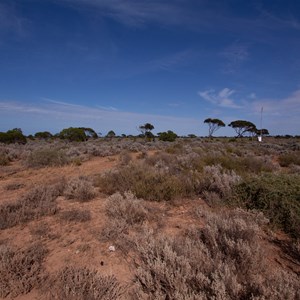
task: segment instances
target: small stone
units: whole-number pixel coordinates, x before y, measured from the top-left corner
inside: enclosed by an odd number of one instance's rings
[[[116,248],[115,250],[115,246],[111,245],[112,246],[108,246],[110,247],[108,248],[110,252],[115,252]]]
[[[80,252],[81,251],[77,250],[76,249],[75,254],[79,254]]]

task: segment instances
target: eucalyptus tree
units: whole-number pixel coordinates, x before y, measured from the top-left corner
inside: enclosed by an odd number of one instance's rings
[[[208,124],[209,128],[209,137],[213,137],[212,136],[214,133],[215,132],[222,127],[225,127],[225,123],[222,120],[218,119],[217,119],[208,118],[204,120],[204,123]]]

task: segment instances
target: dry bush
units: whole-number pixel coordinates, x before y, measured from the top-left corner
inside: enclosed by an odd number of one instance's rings
[[[97,239],[101,241],[114,241],[123,239],[125,234],[127,234],[129,226],[127,222],[123,219],[119,220],[114,218],[115,219],[110,219],[106,222],[105,226],[101,231],[100,233],[96,232]]]
[[[202,189],[207,193],[203,193],[204,197],[208,195],[207,192],[213,192],[217,194],[223,200],[228,199],[232,194],[232,189],[235,185],[241,181],[241,178],[233,171],[225,170],[219,165],[214,165],[212,166],[208,166],[204,167],[203,172],[202,185]]]
[[[26,164],[28,167],[39,168],[49,166],[62,166],[68,164],[69,162],[68,158],[65,152],[62,150],[57,149],[53,148],[44,148],[42,149],[38,149],[31,152],[28,156],[26,160]]]
[[[0,206],[0,213],[1,217],[0,222],[0,229],[10,228],[16,225],[28,222],[39,218],[46,215],[52,215],[56,213],[58,209],[55,201],[60,192],[58,187],[60,186],[54,185],[52,186],[37,186],[20,199],[13,203],[9,202],[5,203]]]
[[[114,276],[102,276],[95,270],[91,270],[85,267],[81,268],[71,266],[67,266],[51,277],[48,283],[47,289],[45,292],[48,299],[83,300],[83,299],[90,300],[96,299],[109,300],[119,299],[124,292],[124,289]]]
[[[0,151],[0,166],[5,166],[9,165],[10,162],[8,157],[5,153],[1,153]]]
[[[0,245],[0,297],[15,297],[19,295],[28,293],[34,288],[38,287],[43,277],[42,274],[43,269],[42,264],[47,252],[47,250],[40,244],[34,244],[24,250],[18,250],[6,245]]]
[[[83,176],[79,177],[71,180],[67,185],[64,192],[64,196],[68,199],[74,199],[78,200],[82,202],[88,201],[92,199],[96,196],[96,193],[94,188],[92,184],[88,178]]]
[[[278,158],[278,159],[280,166],[285,167],[289,167],[291,165],[300,165],[300,151],[294,151],[296,152],[291,152],[283,154],[281,154]]]
[[[141,163],[134,164],[131,164],[113,172],[109,172],[99,178],[98,183],[102,191],[108,194],[112,194],[116,192],[120,192],[123,193],[130,190],[139,198],[157,201],[166,200],[170,200],[182,194],[182,188],[180,180],[174,175],[159,170],[154,167]]]
[[[91,220],[91,214],[89,210],[85,210],[73,209],[71,210],[63,211],[58,214],[60,215],[58,215],[61,220],[69,222],[86,222]]]
[[[107,222],[105,227],[101,231],[99,237],[100,241],[114,241],[119,240],[119,245],[121,240],[124,241],[124,238],[127,233],[129,228],[134,225],[141,225],[148,217],[148,211],[144,205],[144,200],[138,199],[130,192],[125,192],[124,197],[119,193],[115,193],[107,199],[105,210],[107,215],[109,218]]]
[[[162,235],[156,236],[152,231],[146,230],[140,237],[135,240],[135,246],[139,256],[135,277],[134,299],[241,299],[298,299],[300,288],[299,282],[294,274],[286,273],[283,278],[281,272],[268,269],[267,261],[264,257],[263,249],[259,245],[259,224],[266,221],[264,217],[258,214],[249,213],[241,210],[219,215],[204,213],[207,223],[203,229],[190,229],[185,236],[173,238]]]
[[[119,156],[119,165],[121,166],[125,166],[129,164],[130,162],[131,160],[132,162],[132,157],[130,153],[131,152],[129,152],[125,150],[126,151],[122,151]]]
[[[107,199],[106,208],[106,213],[110,218],[114,218],[120,220],[124,220],[127,224],[131,225],[138,224],[142,224],[147,218],[148,213],[143,204],[143,200],[137,198],[130,192],[125,192],[124,197],[119,193],[114,194]]]

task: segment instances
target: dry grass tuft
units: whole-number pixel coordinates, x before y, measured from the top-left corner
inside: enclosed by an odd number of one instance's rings
[[[79,201],[84,202],[88,201],[92,199],[96,196],[96,193],[94,188],[92,184],[87,177],[81,176],[79,177],[71,180],[67,185],[64,192],[64,196],[68,199],[74,199]]]
[[[0,229],[10,228],[16,225],[28,222],[39,218],[46,215],[52,215],[56,213],[58,209],[55,201],[60,192],[59,190],[59,186],[36,186],[36,187],[20,199],[13,203],[5,203],[0,206],[0,213],[1,217],[0,222]]]
[[[35,244],[21,251],[6,245],[0,245],[0,297],[15,297],[19,295],[28,293],[34,288],[39,286],[42,279],[42,263],[45,257],[47,250],[40,244]]]
[[[106,213],[110,218],[114,218],[120,220],[124,220],[128,225],[141,224],[146,220],[148,213],[143,204],[143,200],[138,199],[130,192],[126,192],[123,197],[119,192],[111,196],[107,199],[106,209]]]
[[[124,289],[114,276],[101,276],[97,271],[89,269],[85,267],[81,268],[68,266],[61,270],[51,278],[48,283],[49,285],[46,291],[48,299],[67,299],[78,300],[87,299],[92,300],[96,299],[109,300],[120,299],[120,296],[124,293]]]

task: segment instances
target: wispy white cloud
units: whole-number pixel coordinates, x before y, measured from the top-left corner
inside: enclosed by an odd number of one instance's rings
[[[261,109],[261,107],[264,107],[264,111],[269,114],[271,115],[284,116],[288,117],[290,115],[296,115],[300,114],[300,90],[296,90],[290,95],[289,96],[282,99],[263,99],[253,102],[253,111],[257,113],[259,113]]]
[[[231,108],[241,108],[241,106],[235,103],[235,102],[231,97],[235,92],[235,91],[228,88],[225,88],[218,92],[212,89],[204,91],[199,91],[198,94],[201,97],[212,104],[222,107]]]

